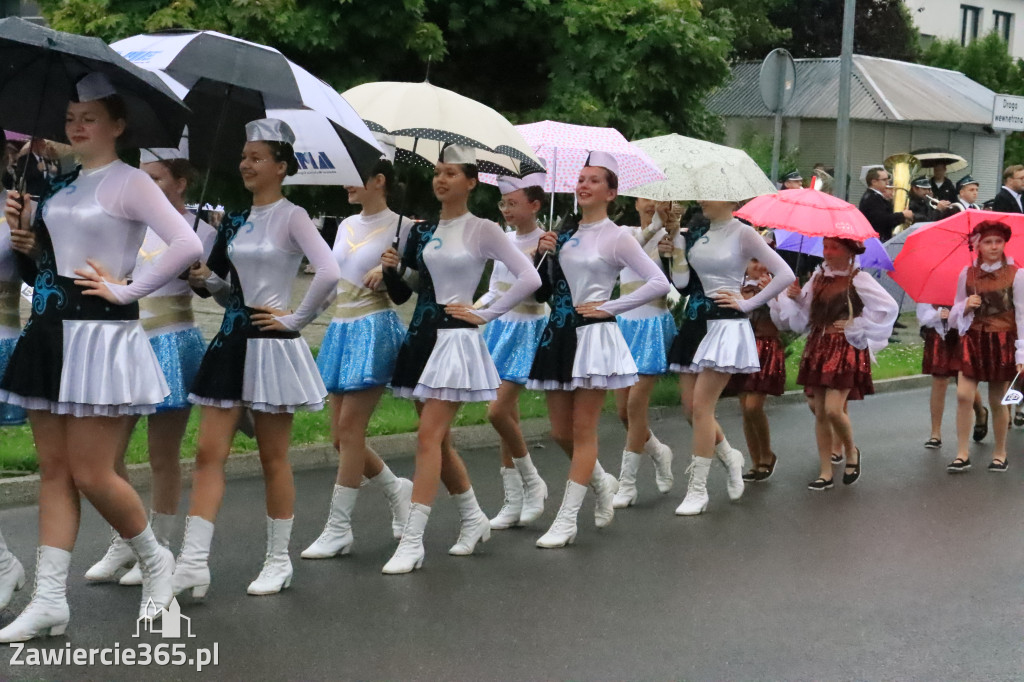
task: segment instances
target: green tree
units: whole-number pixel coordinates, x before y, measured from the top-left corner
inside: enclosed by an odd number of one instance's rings
[[[1012,57],[1004,40],[997,33],[990,33],[965,47],[952,40],[936,40],[925,49],[921,57],[921,63],[961,72],[997,93],[1013,95],[1024,95],[1024,61]],[[1007,165],[1024,162],[1024,134],[1014,133],[1007,137],[1004,154]]]
[[[790,0],[768,15],[776,27],[790,29],[791,39],[784,46],[796,57],[835,57],[840,56],[844,7],[844,0]],[[918,34],[908,10],[902,0],[859,0],[856,7],[854,45],[854,53],[914,62],[918,52]]]
[[[705,0],[703,5],[706,13],[710,14],[717,11],[729,12],[734,27],[733,48],[733,58],[745,60],[761,60],[772,50],[788,42],[792,37],[792,29],[784,24],[777,25],[772,18],[772,14],[785,10],[790,4],[790,0]]]

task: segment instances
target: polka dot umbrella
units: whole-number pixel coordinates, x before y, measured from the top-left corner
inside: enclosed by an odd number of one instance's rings
[[[665,201],[673,200],[684,201],[741,201],[777,191],[775,186],[755,162],[742,150],[674,134],[633,141],[634,145],[648,154],[664,171],[667,179],[621,191],[622,195]]]

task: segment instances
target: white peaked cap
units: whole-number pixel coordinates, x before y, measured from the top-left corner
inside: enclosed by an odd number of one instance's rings
[[[178,148],[140,148],[140,164],[177,159],[189,159],[189,154],[188,129],[186,125]]]
[[[100,72],[91,72],[83,77],[77,82],[76,86],[77,102],[89,102],[101,99],[117,94],[116,89],[107,76]]]
[[[396,152],[396,141],[395,136],[390,134],[373,132],[372,134],[379,144],[383,152],[381,158],[382,158],[394,163]]]
[[[296,138],[294,133],[289,125],[280,119],[266,118],[252,121],[246,124],[246,141],[251,142],[259,141],[268,142],[281,142],[294,145]]]
[[[617,161],[613,155],[607,152],[597,151],[591,151],[584,165],[586,167],[602,167],[607,169],[616,175],[620,174]]]
[[[517,178],[513,176],[499,176],[496,178],[499,191],[503,195],[533,186],[544,187],[547,176],[545,172],[537,172],[525,176],[521,178]]]
[[[466,145],[450,144],[446,144],[441,151],[439,159],[439,163],[457,164],[477,164],[476,148]]]

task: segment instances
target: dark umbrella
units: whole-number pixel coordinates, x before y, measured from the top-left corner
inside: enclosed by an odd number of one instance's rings
[[[124,101],[127,109],[128,127],[121,140],[128,147],[168,147],[177,145],[188,117],[187,107],[159,78],[125,59],[99,39],[60,32],[15,17],[0,20],[0,99],[6,103],[2,116],[4,128],[32,136],[65,141],[65,117],[68,102],[74,97],[77,82],[90,72],[102,72],[111,81]]]

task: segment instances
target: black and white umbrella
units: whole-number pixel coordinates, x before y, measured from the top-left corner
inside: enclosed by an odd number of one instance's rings
[[[99,39],[55,31],[18,18],[0,19],[0,101],[4,102],[2,116],[4,128],[35,137],[65,141],[65,120],[67,105],[76,93],[77,82],[88,73],[101,72],[110,80],[124,101],[127,111],[128,125],[121,142],[130,147],[171,147],[177,145],[189,115],[188,108],[161,79],[125,59]]]
[[[191,160],[201,167],[218,166],[233,168],[237,166],[237,152],[244,144],[244,122],[269,115],[287,121],[297,135],[296,151],[301,171],[288,180],[294,184],[362,184],[382,153],[371,131],[346,101],[331,87],[272,48],[211,31],[172,31],[133,36],[112,44],[112,48],[134,64],[158,74],[170,86],[182,94],[194,113],[189,123]]]
[[[945,164],[947,173],[962,170],[970,166],[965,158],[946,149],[935,147],[917,149],[911,153],[918,161],[922,168],[932,168],[938,164]]]
[[[357,86],[341,93],[374,132],[395,136],[397,149],[396,160],[433,167],[445,143],[461,144],[477,148],[478,166],[481,172],[520,177],[545,170],[535,152],[522,135],[506,118],[492,108],[447,89],[440,88],[429,83],[375,82]]]

